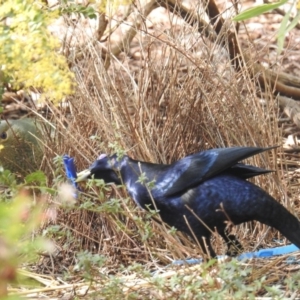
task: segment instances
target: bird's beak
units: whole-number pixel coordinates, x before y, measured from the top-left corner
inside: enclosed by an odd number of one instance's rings
[[[91,174],[91,171],[89,169],[85,169],[87,170],[84,170],[79,173],[77,173],[77,177],[76,182],[86,181]]]

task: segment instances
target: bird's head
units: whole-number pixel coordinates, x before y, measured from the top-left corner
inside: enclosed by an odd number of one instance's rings
[[[88,169],[84,170],[77,174],[77,182],[84,181],[90,178],[100,179],[104,180],[104,182],[108,183],[112,183],[121,184],[121,180],[119,175],[120,165],[120,161],[117,156],[116,154],[111,156],[107,156],[106,154],[101,154],[96,161],[92,163],[92,164]]]

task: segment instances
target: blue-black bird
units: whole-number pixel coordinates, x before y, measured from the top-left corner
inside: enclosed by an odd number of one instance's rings
[[[102,155],[86,170],[78,174],[78,181],[93,177],[97,179],[103,179],[106,183],[125,184],[130,195],[138,205],[144,209],[157,209],[163,221],[179,230],[187,233],[197,241],[205,254],[213,257],[217,256],[210,243],[210,237],[212,233],[217,231],[223,238],[228,246],[227,254],[234,255],[242,250],[242,246],[233,234],[227,234],[226,227],[229,221],[234,224],[240,224],[244,222],[255,220],[275,228],[300,249],[300,221],[265,191],[246,179],[269,172],[271,171],[238,162],[242,160],[273,148],[245,147],[226,148],[213,149],[193,154],[171,164],[156,164],[134,160],[127,156],[119,157],[115,154],[111,156]]]

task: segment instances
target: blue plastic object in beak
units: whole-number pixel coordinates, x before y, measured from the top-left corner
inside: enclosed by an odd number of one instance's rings
[[[72,157],[67,156],[69,155],[64,155],[63,158],[64,165],[67,177],[70,183],[79,191],[81,191],[79,187],[77,181],[76,183],[77,176],[76,167],[74,162],[74,158]],[[75,197],[77,198],[77,194]]]

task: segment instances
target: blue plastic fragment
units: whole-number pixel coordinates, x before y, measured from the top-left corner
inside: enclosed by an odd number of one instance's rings
[[[193,259],[179,260],[174,260],[172,263],[172,265],[180,265],[189,264],[187,265],[199,264],[203,262],[204,261],[200,258],[201,259],[195,259],[191,258]]]
[[[244,260],[254,258],[266,258],[274,256],[282,255],[290,253],[297,251],[300,251],[298,247],[292,244],[285,246],[272,248],[264,249],[254,252],[250,252],[244,253],[238,256],[237,259],[240,260]],[[199,259],[175,260],[172,263],[172,265],[196,264],[199,264],[203,262],[201,258]],[[291,258],[287,258],[286,263],[289,264],[300,263],[296,260],[294,256],[289,257]],[[225,258],[225,256],[218,256],[219,260],[221,258]]]
[[[296,246],[292,244],[290,245],[266,249],[264,249],[254,252],[250,252],[241,254],[238,258],[240,260],[254,258],[260,258],[269,257],[291,253],[299,250],[300,249]]]
[[[74,161],[74,158],[67,156],[69,155],[64,155],[63,158],[64,165],[67,177],[70,183],[79,191],[80,191],[80,189],[77,182],[76,181],[77,177],[77,173],[76,168]],[[74,195],[77,199],[77,195],[78,194]]]
[[[201,258],[197,259],[191,258],[190,259],[182,260],[176,260],[172,261],[172,265],[182,265],[186,264],[190,265],[203,263],[203,259]],[[225,255],[221,255],[216,257],[219,259],[223,259],[227,257]]]

